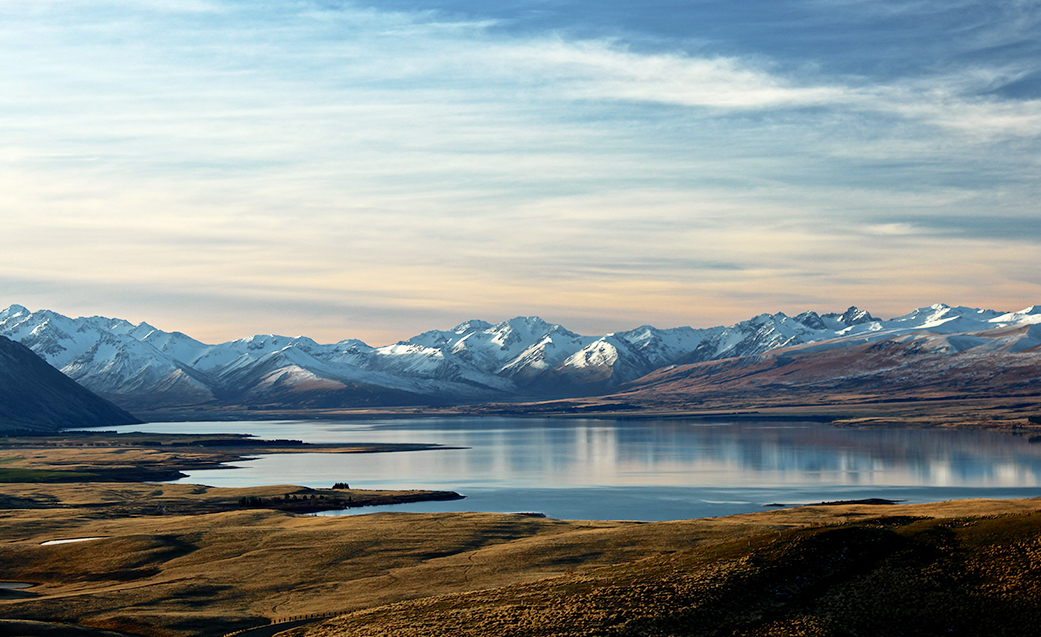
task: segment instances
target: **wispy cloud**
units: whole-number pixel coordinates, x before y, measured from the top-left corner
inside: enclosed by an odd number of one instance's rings
[[[783,297],[841,305],[863,297],[916,305],[969,285],[960,279],[1014,237],[960,232],[961,268],[911,268],[917,259],[940,259],[951,244],[938,227],[969,228],[976,218],[1030,219],[1036,216],[1041,101],[1004,96],[994,90],[1037,71],[1029,56],[971,57],[962,69],[947,61],[914,73],[850,73],[741,46],[718,46],[619,30],[576,37],[574,29],[510,30],[501,16],[456,15],[446,11],[385,11],[348,4],[211,1],[121,2],[0,3],[0,159],[0,204],[5,218],[0,267],[13,280],[42,282],[39,304],[51,304],[70,283],[99,290],[91,312],[104,312],[118,286],[152,285],[188,300],[154,311],[185,316],[214,312],[213,296],[225,294],[241,307],[314,304],[324,330],[353,303],[367,316],[400,316],[384,322],[389,339],[429,325],[430,317],[550,312],[605,331],[647,322],[674,324],[735,320]],[[953,58],[1000,42],[1002,29],[1026,39],[1037,12],[1005,3],[1005,13],[971,29],[973,46],[950,53]],[[878,20],[908,18],[900,12],[936,10],[936,3],[826,3],[845,12],[891,10]],[[1037,294],[1036,280],[1005,281],[989,266],[976,282],[1009,296]],[[1003,268],[1033,255],[1019,232]]]

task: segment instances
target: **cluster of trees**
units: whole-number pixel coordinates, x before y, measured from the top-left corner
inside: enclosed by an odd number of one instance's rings
[[[318,494],[303,495],[287,494],[281,497],[277,496],[272,498],[252,497],[243,497],[239,499],[238,503],[241,508],[267,508],[298,511],[324,510],[350,507],[352,503],[352,497],[345,500],[337,498],[328,498],[324,495]]]

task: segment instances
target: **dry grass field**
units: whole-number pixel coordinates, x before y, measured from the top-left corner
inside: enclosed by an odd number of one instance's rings
[[[344,616],[295,629],[300,635],[585,635],[728,634],[751,627],[741,634],[802,634],[777,630],[784,626],[825,628],[844,618],[845,601],[872,590],[877,596],[858,614],[872,618],[876,607],[903,613],[922,604],[991,609],[993,600],[1004,600],[1003,618],[1012,610],[1037,621],[1040,500],[970,501],[925,505],[850,505],[778,510],[727,518],[658,523],[561,521],[503,514],[420,514],[386,513],[340,517],[303,516],[281,511],[249,510],[184,515],[151,513],[111,516],[99,502],[137,498],[233,498],[239,494],[185,485],[73,485],[2,485],[5,497],[50,499],[50,508],[7,509],[0,514],[0,581],[34,583],[33,588],[6,592],[0,602],[1,618],[66,623],[136,635],[217,635],[307,613]],[[85,537],[101,538],[52,546],[42,542]],[[265,487],[256,494],[283,492],[294,487]]]
[[[465,513],[415,514],[377,512],[358,516],[318,517],[297,514],[322,498],[348,498],[356,505],[444,494],[315,489],[286,485],[236,489],[116,480],[149,466],[162,470],[241,457],[246,450],[224,446],[151,444],[94,438],[89,446],[77,440],[16,442],[0,450],[0,525],[0,582],[31,584],[27,589],[0,589],[0,635],[99,637],[118,635],[213,637],[302,616],[322,616],[302,626],[273,626],[297,637],[580,635],[1029,635],[1041,622],[1041,499],[902,505],[849,504],[782,509],[725,518],[653,523],[560,521],[522,515]],[[51,482],[19,481],[19,472],[54,475]],[[109,482],[83,481],[108,471]],[[92,539],[54,544],[53,540]]]
[[[996,517],[932,518],[924,515],[884,517],[832,525],[814,526],[707,543],[624,564],[491,590],[430,597],[367,610],[287,632],[294,637],[601,636],[675,636],[742,635],[751,636],[842,635],[1033,635],[1041,624],[1041,515],[1029,513]]]

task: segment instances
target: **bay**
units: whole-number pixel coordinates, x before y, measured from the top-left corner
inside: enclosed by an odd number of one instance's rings
[[[447,448],[422,451],[361,454],[272,454],[239,463],[234,468],[194,471],[180,482],[226,487],[287,483],[323,488],[342,481],[354,488],[457,490],[466,500],[381,507],[377,510],[440,511],[539,512],[555,518],[657,520],[682,519],[759,511],[765,507],[873,497],[914,502],[980,497],[1031,497],[1041,495],[1041,446],[1024,437],[988,431],[885,428],[858,429],[803,422],[775,423],[711,423],[677,420],[482,418],[358,419],[156,423],[124,427],[117,430],[169,433],[249,433],[261,438],[290,438],[312,443],[430,443]],[[333,514],[371,513],[377,509],[357,509]]]

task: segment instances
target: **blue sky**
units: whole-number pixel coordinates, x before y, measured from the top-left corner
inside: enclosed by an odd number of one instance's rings
[[[768,311],[841,310],[854,303],[884,317],[937,301],[1012,310],[1041,301],[1041,2],[823,0],[744,2],[390,1],[386,2],[182,0],[0,2],[0,204],[6,228],[0,236],[0,290],[7,301],[69,313],[115,315],[216,341],[257,333],[307,334],[326,342],[356,336],[377,345],[475,317],[493,321],[533,313],[588,334],[645,324],[710,326]]]

